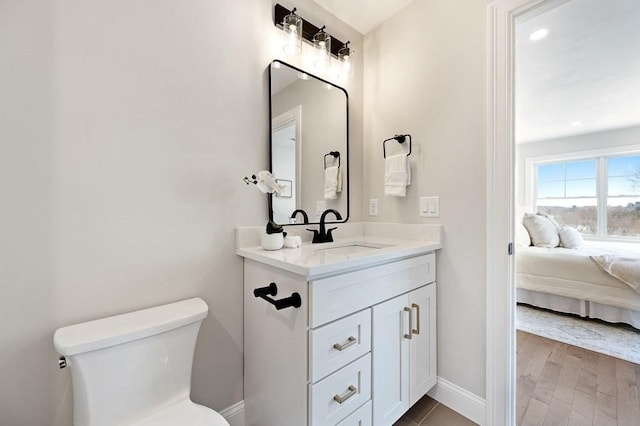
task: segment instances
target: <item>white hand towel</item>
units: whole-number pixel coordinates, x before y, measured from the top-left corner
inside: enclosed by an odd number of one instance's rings
[[[336,166],[331,167],[327,167],[325,170],[324,179],[324,199],[337,199],[338,186],[339,180],[339,175],[340,169]]]
[[[384,178],[385,182],[385,195],[401,197],[406,197],[406,186],[410,185],[411,181],[411,171],[409,159],[406,154],[400,154],[398,155],[388,156],[385,160],[385,174]]]

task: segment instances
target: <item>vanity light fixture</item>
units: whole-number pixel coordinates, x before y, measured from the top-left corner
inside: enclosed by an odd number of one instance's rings
[[[338,59],[340,63],[341,68],[339,74],[341,79],[346,80],[350,78],[352,73],[352,67],[351,60],[353,52],[349,47],[350,41],[347,41],[343,46],[338,52]]]
[[[319,27],[302,18],[295,13],[297,9],[293,8],[291,11],[279,4],[275,4],[274,9],[274,24],[283,30],[285,37],[283,49],[286,54],[300,54],[302,50],[302,40],[306,41],[315,47],[315,66],[322,69],[327,69],[330,65],[330,57],[339,58],[339,51],[346,46],[346,44],[325,31],[325,27]],[[294,40],[298,40],[295,49],[288,47],[294,45]],[[296,37],[295,39],[292,36],[294,28]]]
[[[284,39],[283,50],[286,54],[294,56],[300,54],[302,50],[302,42],[303,20],[295,13],[297,9],[294,7],[292,11],[283,18],[282,22],[282,26],[284,33]]]
[[[322,26],[318,32],[314,35],[313,39],[313,43],[316,57],[314,61],[315,67],[319,69],[326,69],[330,67],[331,47],[331,37],[325,30],[326,26]]]
[[[571,122],[571,125],[575,127],[580,126],[583,124],[582,121],[578,120]]]

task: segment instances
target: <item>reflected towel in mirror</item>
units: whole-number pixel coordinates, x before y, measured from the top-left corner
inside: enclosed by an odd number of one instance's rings
[[[324,199],[337,199],[337,193],[342,191],[342,184],[341,173],[340,168],[336,166],[328,167],[324,170]]]

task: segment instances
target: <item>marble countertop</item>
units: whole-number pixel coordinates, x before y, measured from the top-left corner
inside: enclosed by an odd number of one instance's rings
[[[432,252],[443,247],[440,241],[411,240],[373,236],[355,236],[344,238],[338,238],[332,243],[313,244],[306,242],[299,248],[285,248],[273,251],[264,250],[260,247],[240,247],[235,252],[242,257],[266,264],[298,275],[305,276],[307,280],[377,265]],[[334,250],[341,247],[345,249]]]

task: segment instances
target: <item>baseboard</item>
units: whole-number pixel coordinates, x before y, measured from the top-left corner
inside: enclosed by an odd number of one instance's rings
[[[244,426],[244,401],[239,401],[239,402],[221,411],[220,410],[220,414],[229,422],[230,426]]]
[[[429,391],[428,395],[434,399],[450,408],[481,426],[485,426],[486,410],[486,400],[481,398],[474,394],[438,376],[437,385]]]

